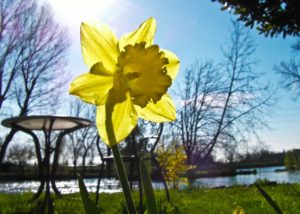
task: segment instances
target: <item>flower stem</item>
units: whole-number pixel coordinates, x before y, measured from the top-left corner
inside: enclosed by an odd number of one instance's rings
[[[114,161],[117,169],[118,175],[123,191],[127,206],[128,212],[131,214],[135,214],[136,212],[135,206],[134,205],[133,200],[129,186],[127,177],[122,159],[121,158],[120,152],[118,146],[119,145],[115,145],[111,147],[114,157]]]
[[[108,139],[110,143],[114,157],[114,160],[118,175],[123,191],[127,207],[128,213],[131,214],[136,214],[136,210],[134,204],[131,192],[129,186],[127,177],[123,162],[121,156],[117,143],[113,127],[112,118],[113,111],[114,107],[114,102],[110,102],[110,99],[106,104],[106,118],[105,122],[107,133]]]

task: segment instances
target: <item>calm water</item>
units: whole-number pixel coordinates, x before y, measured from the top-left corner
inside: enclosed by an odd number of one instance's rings
[[[284,169],[283,165],[282,167],[272,167],[256,168],[258,173],[249,175],[238,175],[230,177],[203,178],[195,179],[190,182],[192,186],[203,187],[214,187],[223,186],[244,185],[253,184],[256,179],[267,179],[271,181],[276,181],[279,183],[300,183],[300,171],[288,172],[275,172],[276,169]],[[22,182],[5,182],[0,183],[0,192],[10,193],[14,193],[28,191],[36,192],[39,186],[39,181],[24,181]],[[102,179],[101,181],[100,192],[112,193],[121,191],[119,183],[116,179]],[[57,181],[56,184],[58,188],[63,194],[68,193],[73,193],[79,191],[78,187],[77,180],[69,180],[65,181]],[[85,183],[87,188],[89,192],[95,192],[97,185],[97,179],[85,179]],[[153,182],[154,189],[163,189],[162,183],[158,182]],[[137,183],[134,184],[137,186]]]

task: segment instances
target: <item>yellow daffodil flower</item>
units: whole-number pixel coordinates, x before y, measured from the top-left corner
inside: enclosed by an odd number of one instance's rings
[[[84,60],[91,72],[85,73],[75,79],[71,84],[69,93],[77,96],[87,103],[97,105],[97,111],[96,122],[99,134],[104,142],[110,146],[112,146],[126,138],[137,124],[138,117],[154,122],[165,122],[175,120],[176,112],[172,99],[167,93],[168,88],[170,87],[179,70],[179,61],[175,54],[166,50],[160,49],[158,45],[153,45],[153,40],[156,29],[156,23],[154,18],[150,18],[140,25],[136,31],[124,35],[118,40],[110,28],[104,23],[97,21],[89,21],[81,24],[81,43]],[[108,136],[109,131],[106,126],[107,119],[111,120],[116,142],[110,142]],[[106,118],[108,114],[110,118]]]

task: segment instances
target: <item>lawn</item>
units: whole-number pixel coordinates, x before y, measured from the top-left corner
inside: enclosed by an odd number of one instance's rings
[[[193,214],[210,213],[223,214],[232,213],[239,206],[243,208],[245,213],[276,213],[273,209],[261,194],[256,187],[237,186],[229,188],[209,189],[204,188],[175,191],[170,191],[171,197],[171,203],[166,203],[165,194],[163,190],[154,191],[160,213],[176,213]],[[275,185],[262,185],[263,189],[268,193],[281,209],[285,213],[289,213],[293,214],[300,213],[300,184],[279,184]],[[0,194],[0,214],[8,214],[16,213],[20,214],[31,213],[40,213],[38,207],[41,201],[28,202],[33,193],[24,193],[22,194]],[[79,194],[66,194],[62,199],[56,198],[54,200],[55,213],[60,214],[69,214],[84,213],[84,211]],[[125,205],[122,194],[117,193],[111,194],[103,194],[99,195],[99,205],[103,213],[124,213]],[[136,190],[133,195],[138,206],[138,193]],[[91,194],[93,200],[95,195]]]

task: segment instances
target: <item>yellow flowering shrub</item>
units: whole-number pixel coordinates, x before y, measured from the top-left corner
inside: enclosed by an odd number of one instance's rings
[[[180,183],[184,183],[188,185],[188,181],[187,177],[183,177],[184,173],[188,170],[195,168],[195,166],[187,165],[186,162],[187,157],[185,153],[184,152],[184,146],[178,146],[176,141],[170,148],[166,148],[164,143],[157,151],[158,155],[157,159],[162,169],[162,173],[168,185],[174,187],[172,188],[177,189]]]
[[[238,205],[233,213],[234,214],[244,214],[245,213],[242,207],[239,206]]]

